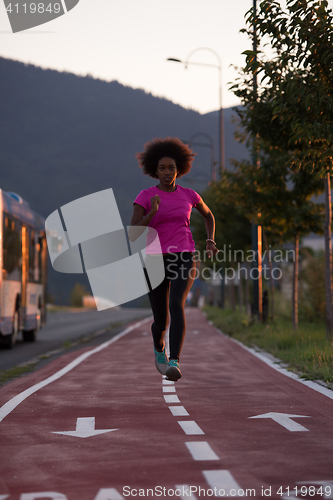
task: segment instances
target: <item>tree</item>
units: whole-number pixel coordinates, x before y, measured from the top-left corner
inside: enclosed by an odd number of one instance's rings
[[[310,174],[304,170],[296,174],[288,167],[288,154],[280,149],[269,146],[261,140],[259,144],[260,158],[260,167],[249,162],[234,162],[236,169],[233,179],[235,188],[238,192],[238,199],[249,219],[262,226],[264,233],[264,240],[267,237],[273,247],[280,246],[293,239],[295,256],[294,263],[293,296],[293,325],[296,330],[298,323],[298,278],[299,246],[300,239],[311,232],[320,233],[323,222],[323,205],[314,203],[311,199],[313,195],[317,195],[323,191],[323,181],[318,175]],[[274,292],[273,284],[271,278],[271,300],[273,300]]]
[[[287,13],[282,10],[278,1],[264,0],[260,5],[258,12],[249,11],[247,21],[250,27],[246,30],[250,37],[255,37],[258,51],[246,51],[246,66],[243,71],[241,81],[233,87],[235,93],[241,98],[244,108],[240,113],[242,124],[254,138],[257,134],[266,142],[289,152],[289,165],[297,176],[302,170],[325,177],[325,193],[326,201],[325,224],[326,286],[326,330],[328,339],[332,339],[333,318],[332,303],[332,259],[331,236],[331,195],[330,180],[333,164],[333,53],[332,49],[333,35],[333,16],[326,0],[287,0]],[[267,37],[273,54],[270,58],[266,57],[262,49]],[[253,73],[261,77],[259,88],[255,91],[252,84]],[[256,30],[250,28],[255,24]]]
[[[83,305],[83,296],[85,295],[89,295],[89,293],[86,288],[82,285],[78,283],[76,283],[73,288],[71,292],[70,299],[70,303],[72,307],[82,307]]]
[[[224,270],[228,266],[233,267],[236,263],[242,261],[241,257],[245,252],[251,248],[251,227],[242,205],[238,202],[237,195],[234,185],[231,180],[232,173],[227,171],[220,171],[220,180],[212,182],[203,194],[203,198],[214,214],[216,223],[216,238],[217,247],[221,252],[217,255],[219,268]],[[206,232],[202,217],[194,213],[191,220],[193,227],[193,233],[197,248],[203,253],[206,246]],[[249,300],[248,281],[246,283],[246,299]],[[229,258],[229,249],[231,252],[231,261]],[[214,264],[208,262],[209,267]]]

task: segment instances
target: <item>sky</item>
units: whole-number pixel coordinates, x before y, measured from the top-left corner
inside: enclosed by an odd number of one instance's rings
[[[64,15],[46,24],[18,33],[12,34],[4,3],[0,0],[0,56],[47,68],[71,72],[84,76],[88,74],[107,81],[116,80],[125,85],[143,89],[155,96],[164,97],[177,104],[204,113],[219,109],[219,72],[217,68],[190,64],[186,70],[184,64],[165,61],[171,57],[185,61],[192,52],[189,63],[219,64],[218,58],[212,51],[216,51],[222,62],[222,104],[224,108],[238,105],[238,100],[229,89],[230,85],[237,77],[235,66],[242,67],[246,58],[241,53],[252,46],[246,34],[238,32],[245,26],[244,14],[252,7],[253,0],[80,0],[77,6]],[[330,7],[333,7],[333,0],[329,0]]]
[[[0,56],[48,68],[67,71],[82,75],[89,75],[109,81],[114,80],[134,88],[140,88],[157,96],[166,98],[177,104],[204,113],[219,109],[219,73],[217,68],[192,65],[185,69],[184,64],[165,61],[170,57],[185,60],[192,50],[205,47],[217,52],[222,61],[222,107],[229,107],[238,103],[237,99],[229,89],[228,83],[236,78],[237,74],[231,65],[241,66],[245,59],[240,53],[251,46],[247,36],[238,32],[244,25],[244,14],[253,5],[251,0],[81,0],[76,7],[64,15],[46,24],[18,33],[12,33],[3,1],[0,5]],[[209,50],[198,50],[190,57],[190,62],[201,62],[207,64],[218,64],[218,58]]]

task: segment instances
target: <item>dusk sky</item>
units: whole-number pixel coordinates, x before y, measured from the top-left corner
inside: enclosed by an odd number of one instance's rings
[[[107,81],[116,80],[123,84],[142,89],[156,96],[164,97],[176,103],[203,113],[218,109],[219,105],[218,88],[218,69],[191,65],[185,71],[184,64],[165,61],[169,57],[185,60],[190,53],[199,47],[207,47],[218,53],[222,61],[223,73],[223,107],[229,107],[238,103],[237,99],[229,89],[228,83],[235,80],[237,73],[231,65],[242,66],[245,58],[240,54],[251,46],[246,35],[238,32],[245,26],[244,15],[252,5],[252,0],[98,0],[80,0],[77,6],[66,14],[46,24],[16,34],[12,33],[3,2],[0,5],[0,56],[34,64],[41,67],[67,71],[82,75],[90,75]],[[217,58],[209,50],[198,50],[192,56],[189,61],[209,64],[218,64]],[[328,3],[333,7],[333,0]]]

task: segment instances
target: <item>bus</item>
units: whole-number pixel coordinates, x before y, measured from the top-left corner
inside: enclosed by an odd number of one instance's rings
[[[45,229],[45,219],[30,208],[29,204],[16,193],[6,192],[0,189],[0,343],[7,348],[12,348],[15,343],[21,331],[24,341],[35,341],[38,332],[46,321],[47,254],[47,249]]]

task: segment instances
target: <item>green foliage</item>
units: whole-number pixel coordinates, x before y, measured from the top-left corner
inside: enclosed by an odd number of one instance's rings
[[[82,307],[83,303],[82,300],[83,296],[89,294],[89,293],[85,287],[78,283],[76,283],[71,292],[70,301],[72,307]]]
[[[296,170],[302,168],[325,175],[328,167],[332,173],[333,143],[333,53],[332,49],[333,31],[333,16],[327,2],[313,0],[303,1],[287,0],[287,12],[284,13],[278,1],[264,0],[255,14],[252,8],[248,14],[247,20],[249,27],[246,31],[251,38],[255,37],[258,51],[245,51],[246,64],[240,79],[232,88],[241,99],[245,107],[240,114],[243,126],[254,136],[258,134],[266,141],[290,152],[290,165]],[[267,38],[274,55],[269,58],[265,57],[264,48]],[[253,87],[253,75],[258,77],[259,83],[257,88]],[[255,35],[252,29],[254,21],[256,26]]]
[[[325,282],[324,278],[325,270],[325,259],[324,252],[322,251],[315,254],[308,252],[306,252],[302,262],[300,277],[301,286],[300,289],[300,317],[307,321],[316,322],[325,321],[326,296],[325,295]]]
[[[64,349],[69,349],[72,345],[72,343],[70,339],[66,339],[68,340],[64,341],[63,346]]]
[[[216,239],[218,248],[231,244],[230,248],[245,251],[251,248],[251,241],[250,230],[252,222],[259,224],[264,228],[268,241],[273,247],[280,246],[293,239],[295,234],[303,236],[311,232],[318,233],[322,232],[324,214],[324,205],[312,202],[311,197],[320,193],[323,188],[323,181],[319,176],[302,171],[296,174],[288,167],[288,153],[268,145],[263,141],[259,141],[261,153],[259,166],[249,161],[233,161],[235,172],[221,171],[221,179],[211,184],[203,194],[203,198],[214,214],[216,219]],[[206,234],[202,218],[193,216],[193,221],[195,241],[202,251],[205,247]]]
[[[260,166],[246,161],[233,163],[236,170],[232,177],[232,181],[238,194],[238,201],[242,204],[248,219],[262,226],[271,245],[279,246],[293,239],[296,234],[303,236],[311,232],[318,233],[322,232],[324,216],[324,205],[315,203],[311,200],[312,196],[320,193],[323,189],[323,182],[321,178],[303,171],[296,174],[288,168],[288,153],[284,151],[257,140],[260,147]]]
[[[202,195],[204,201],[208,205],[215,217],[216,223],[216,239],[217,247],[222,249],[224,245],[228,248],[245,251],[250,248],[251,242],[251,228],[249,219],[242,205],[239,201],[238,193],[233,180],[233,173],[226,171],[221,172],[221,179],[212,183]],[[193,226],[193,233],[196,243],[196,247],[202,251],[206,248],[206,231],[202,217],[193,212],[191,223]]]

